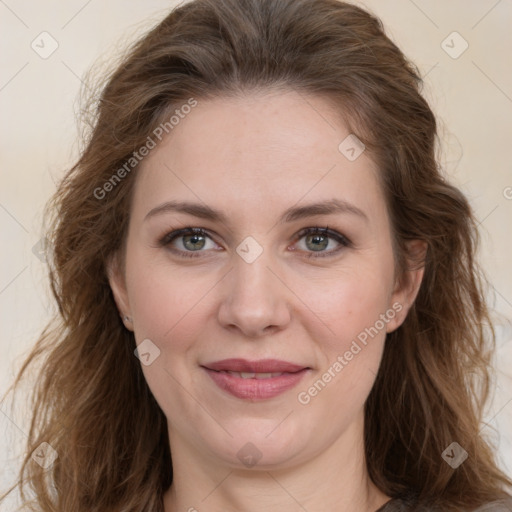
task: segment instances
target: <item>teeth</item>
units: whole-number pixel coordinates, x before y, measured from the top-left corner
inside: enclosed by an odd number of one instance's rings
[[[248,379],[267,379],[281,376],[284,373],[280,372],[264,373],[246,372],[242,372],[226,371],[226,373],[239,378]]]

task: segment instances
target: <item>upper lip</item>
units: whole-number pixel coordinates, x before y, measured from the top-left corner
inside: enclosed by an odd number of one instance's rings
[[[231,358],[204,364],[203,366],[209,369],[217,371],[231,371],[238,372],[261,373],[275,373],[282,372],[293,373],[308,368],[304,366],[285,361],[274,359],[266,359],[251,361],[239,358]]]

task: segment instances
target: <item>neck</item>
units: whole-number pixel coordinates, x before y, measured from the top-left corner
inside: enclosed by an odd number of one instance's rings
[[[367,472],[364,451],[362,418],[358,418],[337,440],[314,458],[302,463],[281,468],[265,470],[255,466],[249,469],[235,468],[205,457],[203,453],[190,446],[174,432],[170,432],[170,441],[173,463],[173,483],[164,495],[164,512],[233,512],[243,510],[247,512],[259,512],[263,510],[279,510],[283,512],[324,512],[329,509],[344,512],[374,512],[390,499],[371,482]]]

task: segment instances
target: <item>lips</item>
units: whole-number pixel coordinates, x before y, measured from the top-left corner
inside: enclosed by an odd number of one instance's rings
[[[306,367],[299,365],[284,361],[273,359],[267,359],[254,361],[250,361],[243,359],[232,358],[214,362],[202,365],[211,370],[220,371],[245,372],[250,373],[293,373],[301,370]]]
[[[226,359],[219,361],[208,363],[202,366],[216,385],[221,389],[238,398],[254,400],[260,400],[272,398],[294,387],[303,377],[310,368],[284,361],[272,359],[253,361],[248,361],[244,359]]]

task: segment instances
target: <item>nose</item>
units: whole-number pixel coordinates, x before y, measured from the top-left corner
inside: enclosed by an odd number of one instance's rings
[[[238,330],[247,338],[258,338],[282,330],[290,323],[291,317],[291,292],[284,283],[275,264],[266,255],[265,251],[251,264],[235,254],[233,268],[223,281],[223,299],[218,312],[219,323],[225,328],[233,331]]]

